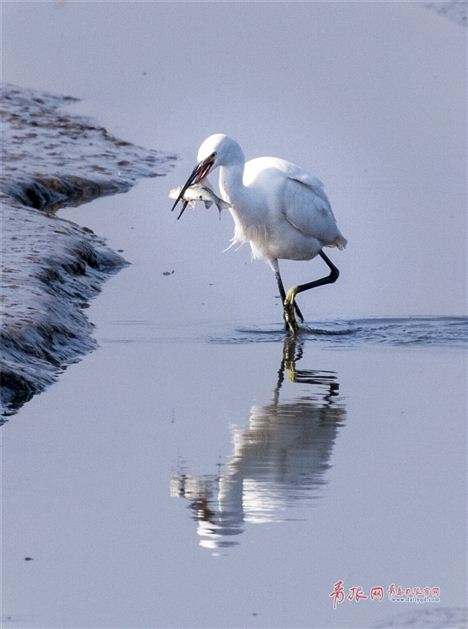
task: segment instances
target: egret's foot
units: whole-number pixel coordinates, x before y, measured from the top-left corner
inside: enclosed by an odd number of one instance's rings
[[[290,317],[289,318],[289,314],[287,318],[285,311],[283,309],[284,328],[285,331],[288,332],[293,331],[290,326],[289,322],[288,321]],[[302,324],[305,321],[301,312],[297,306],[297,304],[295,304],[295,310]],[[295,321],[296,327],[297,330],[297,321]]]
[[[291,305],[284,306],[283,316],[285,323],[285,331],[293,333],[295,335],[298,331],[299,328],[296,319],[294,309],[295,308]]]
[[[298,330],[298,326],[295,315],[296,306],[295,301],[296,296],[297,292],[297,287],[294,287],[288,290],[284,303],[284,308],[283,312],[284,320],[288,330],[295,334],[296,334]],[[302,314],[301,317],[302,320]]]

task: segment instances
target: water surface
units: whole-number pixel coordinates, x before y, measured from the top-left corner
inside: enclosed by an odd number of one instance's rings
[[[319,321],[302,323],[297,339],[301,347],[307,343],[319,348],[349,349],[380,345],[398,347],[404,346],[426,348],[466,348],[468,341],[468,317],[432,317],[418,316],[416,317],[398,317]],[[109,330],[114,330],[115,336],[103,337],[102,342],[132,343],[193,342],[206,342],[218,344],[282,343],[291,338],[284,330],[280,323],[248,326],[236,328],[228,324],[213,323],[198,325],[198,332],[189,336],[183,334],[171,335],[164,329],[164,335],[158,335],[158,322],[149,320],[115,320],[109,322]]]
[[[67,371],[56,386],[34,399],[4,428],[5,462],[5,610],[17,627],[370,627],[407,611],[391,601],[346,602],[334,611],[328,594],[340,578],[346,586],[440,586],[442,609],[461,607],[465,594],[466,424],[465,353],[452,347],[360,345],[340,352],[308,340],[294,344],[281,341],[226,343],[199,341],[147,342],[145,337],[125,343],[100,339],[101,349]],[[108,338],[112,323],[98,322]],[[116,289],[125,272],[111,280]],[[426,608],[423,627],[431,627]]]

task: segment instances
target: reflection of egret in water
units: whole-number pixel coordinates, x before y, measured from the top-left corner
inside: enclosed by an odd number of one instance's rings
[[[288,509],[320,497],[337,431],[345,417],[345,410],[339,399],[339,386],[335,372],[329,371],[296,369],[295,363],[303,357],[302,347],[289,336],[285,341],[281,363],[271,404],[252,406],[248,428],[233,430],[234,450],[226,465],[222,466],[218,474],[195,477],[181,469],[171,482],[171,495],[187,498],[197,523],[202,546],[213,549],[235,545],[234,537],[243,531],[243,522],[271,522],[288,520]],[[288,402],[280,402],[280,392],[286,375],[291,382],[310,385],[305,395]]]

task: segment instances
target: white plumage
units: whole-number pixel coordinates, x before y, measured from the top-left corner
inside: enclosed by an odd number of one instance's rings
[[[296,294],[319,285],[335,281],[338,276],[338,270],[323,252],[323,247],[336,247],[343,250],[347,242],[339,230],[322,182],[291,162],[276,157],[260,157],[246,162],[241,148],[237,142],[223,134],[213,134],[202,143],[198,152],[198,164],[182,190],[174,206],[183,196],[184,191],[193,183],[203,182],[209,173],[219,166],[219,187],[222,198],[227,203],[235,225],[233,243],[249,242],[254,258],[265,259],[276,274],[281,295],[284,302],[284,317],[287,328],[295,332],[297,328],[293,309],[303,319],[295,301]],[[322,256],[332,272],[327,278],[290,289],[286,296],[279,272],[278,259],[309,260],[318,255]]]

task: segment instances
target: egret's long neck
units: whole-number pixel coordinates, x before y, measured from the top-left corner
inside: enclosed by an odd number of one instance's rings
[[[245,186],[243,182],[243,176],[245,164],[243,158],[242,161],[235,161],[226,166],[220,166],[220,177],[219,184],[222,198],[230,204],[229,210],[235,222],[237,231],[241,230],[245,233],[245,229],[258,223],[261,218],[253,198],[252,191]]]
[[[257,204],[250,188],[246,187],[243,182],[244,162],[242,159],[242,163],[231,163],[220,168],[220,176],[219,185],[221,194],[224,200],[229,203],[229,211],[234,221],[234,232],[230,246],[250,241],[252,248],[254,253],[254,247],[253,243],[259,240],[265,232],[265,228],[262,224],[262,217],[258,210]]]
[[[233,206],[243,205],[242,201],[243,201],[246,191],[243,182],[243,178],[244,164],[243,160],[239,160],[229,164],[229,165],[220,167],[220,171],[219,184],[221,193],[224,199]]]

